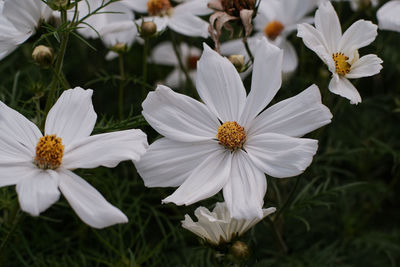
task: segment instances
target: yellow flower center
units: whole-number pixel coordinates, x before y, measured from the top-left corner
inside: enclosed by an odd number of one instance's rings
[[[34,162],[39,168],[44,169],[56,169],[62,164],[62,160],[64,153],[64,146],[62,143],[62,139],[54,135],[47,135],[42,137],[41,137],[36,147],[36,154]]]
[[[228,149],[233,151],[234,150],[242,147],[246,139],[246,134],[243,127],[241,126],[236,122],[229,122],[229,121],[224,123],[218,128],[217,137],[219,141],[219,143]]]
[[[345,75],[350,72],[351,64],[350,64],[346,61],[350,58],[341,53],[336,53],[332,55],[332,57],[335,63],[336,73],[340,75]]]
[[[168,15],[170,10],[172,9],[171,4],[169,0],[150,0],[147,2],[147,6],[149,15],[154,16],[161,16]]]
[[[281,22],[277,21],[271,21],[265,26],[264,31],[265,34],[269,39],[274,40],[280,35],[284,28],[284,26]]]

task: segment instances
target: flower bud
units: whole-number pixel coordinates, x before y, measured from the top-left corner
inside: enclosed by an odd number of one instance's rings
[[[143,21],[141,26],[140,29],[140,33],[141,37],[145,38],[152,37],[157,31],[157,25],[152,21]]]
[[[70,0],[50,0],[49,2],[48,0],[48,5],[54,10],[69,9],[70,4]]]
[[[242,72],[243,71],[245,66],[244,57],[243,55],[232,55],[227,58],[230,60],[230,61],[235,67],[238,71],[238,72]]]
[[[45,68],[50,67],[48,66],[52,65],[54,59],[54,55],[52,49],[49,47],[42,45],[38,45],[40,46],[35,47],[32,53],[32,57],[35,62],[41,66]]]
[[[250,251],[248,245],[245,243],[241,241],[238,241],[234,242],[231,248],[231,253],[235,258],[236,259],[240,261],[246,260],[249,256],[250,255]]]

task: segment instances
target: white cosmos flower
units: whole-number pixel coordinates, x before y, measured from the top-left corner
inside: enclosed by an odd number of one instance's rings
[[[22,43],[35,33],[41,22],[50,18],[52,11],[45,3],[40,0],[5,0],[0,2],[0,60],[12,52]]]
[[[251,51],[253,51],[256,46],[256,40],[264,36],[272,43],[283,49],[283,61],[282,70],[285,75],[294,71],[295,71],[298,65],[298,57],[295,49],[291,43],[286,39],[296,28],[298,23],[308,22],[312,23],[314,18],[305,16],[317,7],[318,0],[265,0],[260,2],[257,15],[254,20],[254,28],[257,33],[252,37],[248,38],[248,43]],[[221,45],[221,53],[225,55],[239,54],[244,55],[247,60],[249,59],[243,43],[241,39],[237,40],[229,41]]]
[[[265,174],[279,178],[295,176],[303,172],[311,163],[318,146],[317,141],[299,137],[330,122],[332,116],[329,110],[321,103],[319,89],[314,85],[296,96],[280,102],[261,112],[272,99],[281,86],[281,73],[282,51],[264,38],[256,50],[251,92],[248,96],[238,73],[232,63],[204,44],[204,52],[198,63],[196,84],[198,93],[204,104],[184,95],[176,93],[167,87],[160,85],[154,92],[150,92],[143,103],[143,114],[148,123],[164,137],[154,142],[136,166],[147,187],[179,187],[173,194],[163,200],[164,203],[172,202],[178,205],[188,205],[212,196],[223,189],[224,199],[233,218],[262,218],[263,199],[267,189]]]
[[[94,127],[97,116],[93,108],[91,98],[93,91],[77,87],[64,92],[49,112],[45,123],[45,136],[43,136],[37,126],[28,120],[24,116],[0,102],[0,186],[16,185],[20,205],[22,210],[36,217],[48,208],[58,200],[61,192],[80,218],[89,225],[96,228],[102,228],[118,223],[123,223],[128,221],[127,217],[118,209],[107,202],[99,192],[85,181],[71,171],[78,168],[94,168],[99,166],[114,167],[121,161],[126,160],[138,161],[147,148],[146,134],[139,130],[128,130],[89,136]]]
[[[221,243],[229,242],[234,238],[242,235],[265,217],[275,212],[275,208],[262,209],[262,218],[257,217],[249,219],[237,219],[231,218],[229,210],[227,207],[226,203],[222,203],[218,202],[211,213],[206,207],[200,207],[195,210],[195,215],[199,221],[194,222],[188,214],[185,215],[185,219],[182,223],[182,227],[192,232],[213,245],[218,245]]]
[[[143,18],[144,21],[153,21],[157,26],[157,32],[164,31],[167,27],[178,33],[188,36],[195,37],[201,37],[206,38],[209,36],[208,31],[208,23],[197,16],[203,16],[212,13],[212,10],[207,7],[208,0],[188,0],[176,6],[171,5],[170,0],[136,0],[129,3],[130,7],[138,12],[151,15]],[[138,25],[141,25],[142,19],[136,21]]]
[[[298,36],[302,38],[306,46],[315,52],[328,67],[332,74],[332,78],[329,85],[329,90],[334,93],[349,99],[352,104],[356,104],[361,102],[361,96],[357,90],[348,79],[352,79],[370,76],[380,73],[382,60],[374,54],[367,55],[360,58],[359,56],[358,49],[368,45],[376,39],[377,31],[377,26],[369,21],[359,20],[354,23],[342,34],[341,26],[337,15],[331,3],[329,2],[322,2],[315,14],[315,28],[309,24],[305,23],[298,25]]]
[[[165,83],[169,86],[174,88],[179,87],[186,78],[183,72],[180,67],[178,59],[176,56],[171,42],[163,42],[158,45],[153,49],[152,54],[152,62],[162,65],[173,66],[174,70],[167,76]],[[201,54],[201,50],[199,48],[192,46],[189,47],[186,43],[181,43],[178,48],[181,58],[183,64],[188,71],[189,75],[194,82],[196,80],[197,66],[197,62],[200,58]]]
[[[377,12],[377,16],[379,28],[383,30],[390,30],[400,32],[400,0],[394,0],[388,2],[381,7]]]

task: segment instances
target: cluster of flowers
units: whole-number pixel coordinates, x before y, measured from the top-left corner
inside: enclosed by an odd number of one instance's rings
[[[180,49],[188,68],[192,66],[190,76],[196,80],[196,88],[202,102],[175,92],[166,86],[159,85],[154,92],[150,92],[142,105],[144,118],[162,137],[148,147],[146,135],[140,130],[128,130],[90,136],[97,118],[91,99],[93,91],[77,88],[64,91],[48,113],[43,135],[37,126],[20,114],[0,102],[0,186],[15,185],[22,210],[36,217],[57,201],[62,193],[80,218],[91,227],[100,228],[128,221],[127,217],[117,208],[108,203],[97,190],[71,171],[79,168],[114,167],[121,161],[132,160],[147,187],[179,187],[162,202],[189,205],[210,197],[222,190],[225,202],[217,204],[213,212],[201,207],[196,210],[197,223],[187,215],[182,225],[215,245],[221,240],[228,241],[236,234],[241,234],[263,218],[274,212],[275,208],[262,209],[267,187],[266,175],[278,178],[298,176],[310,165],[318,147],[318,141],[301,137],[331,122],[332,114],[322,103],[319,88],[314,84],[297,95],[266,108],[281,86],[283,76],[292,73],[299,65],[296,50],[286,37],[295,30],[306,46],[315,52],[332,74],[329,91],[349,99],[353,105],[361,102],[360,94],[349,80],[374,75],[380,72],[382,60],[372,54],[360,57],[358,50],[374,41],[378,27],[369,21],[358,20],[343,33],[337,14],[329,1],[305,0],[183,0],[174,5],[168,0],[137,0],[105,1],[99,0],[71,1],[13,0],[0,0],[0,58],[4,58],[34,34],[43,21],[60,20],[60,13],[49,7],[66,8],[68,19],[76,24],[78,32],[86,38],[100,38],[111,51],[106,59],[112,59],[122,50],[128,50],[135,40],[139,40],[146,21],[155,24],[152,34],[160,34],[167,28],[190,37],[212,37],[216,44],[217,52],[205,44],[203,50],[182,44]],[[165,82],[172,87],[178,86],[182,75],[170,43],[163,43],[154,49],[153,58],[155,63],[172,65],[177,67]],[[400,1],[394,0],[384,5],[377,14],[381,28],[400,31]],[[244,40],[232,40],[218,46],[222,28],[232,31],[231,21],[239,21],[243,27]],[[236,64],[221,55],[240,54],[239,60],[252,61],[252,66],[240,75]],[[252,70],[251,93],[247,94],[241,79]],[[133,11],[148,15],[135,20]],[[318,7],[314,17],[306,16]],[[211,14],[209,24],[202,17]],[[361,1],[351,1],[356,8]],[[192,56],[195,64],[190,64]]]

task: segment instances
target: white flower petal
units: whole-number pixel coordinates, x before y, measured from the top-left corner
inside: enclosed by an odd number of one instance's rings
[[[282,178],[296,176],[302,173],[310,165],[318,147],[318,140],[291,137],[280,134],[270,133],[262,133],[264,134],[253,135],[249,137],[244,146],[244,147],[253,163],[264,172],[273,177]]]
[[[174,31],[186,36],[195,37],[200,37],[207,38],[209,35],[208,29],[209,23],[198,17],[194,15],[184,13],[182,14],[173,13],[168,22],[168,27]]]
[[[125,4],[131,8],[132,9],[140,13],[147,13],[148,9],[147,8],[147,4],[148,0],[122,0],[121,2]]]
[[[344,77],[351,79],[365,77],[372,76],[379,73],[382,68],[382,64],[383,62],[380,58],[373,54],[369,54],[362,57],[354,63],[351,65],[351,69],[350,72]]]
[[[12,137],[13,141],[19,143],[21,148],[21,151],[26,151],[27,156],[31,156],[35,155],[35,149],[37,144],[39,140],[42,135],[40,131],[37,126],[27,119],[22,115],[16,111],[10,108],[2,102],[0,100],[0,126],[1,136],[8,137]]]
[[[369,21],[362,20],[358,20],[349,27],[345,32],[340,40],[339,47],[339,51],[343,52],[344,54],[349,55],[353,54],[355,50],[368,45],[376,39],[378,26]]]
[[[379,28],[383,30],[390,30],[400,32],[400,1],[398,0],[394,0],[390,1],[385,4],[378,10],[376,15],[379,23]]]
[[[214,11],[208,7],[207,3],[208,5],[209,0],[189,0],[175,7],[173,12],[181,14],[185,13],[187,14],[191,14],[195,15],[204,16],[212,13]]]
[[[302,136],[331,122],[332,115],[327,107],[322,104],[320,92],[316,85],[312,85],[301,93],[295,96],[282,101],[272,106],[260,114],[252,123],[250,127],[247,131],[247,136],[257,135],[265,133],[276,133],[296,137]]]
[[[204,51],[202,56],[197,65],[197,77],[196,84],[199,95],[207,106],[222,122],[231,121],[236,121],[239,119],[245,105],[246,97],[246,92],[240,77],[237,71],[231,62],[214,51],[204,43]]]
[[[127,130],[95,135],[80,139],[79,141],[71,143],[68,147],[66,147],[63,159],[63,167],[67,169],[88,168],[95,168],[99,166],[103,166],[111,168],[117,166],[121,161],[130,160],[137,162],[144,153],[145,153],[148,146],[146,135],[140,130],[133,129],[131,130]]]
[[[71,206],[80,218],[84,222],[92,227],[100,229],[119,223],[124,223],[128,222],[128,218],[118,209],[105,200],[105,198],[93,187],[80,177],[67,170],[63,170],[60,174],[59,187],[61,191]]]
[[[165,86],[159,85],[155,92],[150,92],[145,100],[142,104],[143,110],[142,114],[150,125],[161,134],[166,137],[178,141],[187,142],[191,142],[209,140],[216,138],[217,130],[220,125],[216,116],[209,111],[205,105],[187,96],[173,92],[171,89]]]
[[[153,49],[151,57],[152,57],[152,61],[156,64],[174,66],[179,66],[179,63],[174,51],[173,46],[171,42],[166,41],[159,44]]]
[[[26,212],[33,216],[39,216],[39,214],[47,209],[59,199],[60,195],[58,188],[58,175],[55,171],[49,170],[44,171],[38,168],[29,170],[29,175],[23,179],[18,182],[16,188],[21,209]]]
[[[329,1],[322,1],[319,6],[316,12],[315,17],[315,26],[317,30],[321,33],[326,42],[329,51],[333,52],[337,52],[340,39],[342,35],[340,22],[335,10],[332,5]]]
[[[179,186],[190,176],[194,169],[210,155],[220,149],[220,145],[216,141],[206,142],[189,143],[177,142],[166,138],[162,138],[154,142],[136,165],[138,172],[143,179],[146,187],[174,187]]]
[[[225,185],[229,178],[232,158],[231,153],[221,146],[219,150],[211,154],[202,162],[198,164],[197,168],[195,168],[191,174],[179,188],[171,195],[163,200],[163,203],[168,203],[172,202],[178,205],[189,205],[212,196],[219,192]]]
[[[324,38],[319,31],[312,26],[306,23],[303,23],[298,25],[298,31],[297,36],[303,39],[304,44],[310,49],[316,53],[322,61],[326,64],[328,64],[328,59],[332,57],[333,51],[329,48]]]
[[[266,38],[262,38],[259,42],[256,49],[252,80],[251,90],[247,98],[245,107],[240,120],[240,123],[246,128],[253,119],[257,116],[259,112],[265,108],[274,97],[281,86],[282,80],[282,65],[283,51],[274,45],[269,43]]]
[[[93,93],[92,89],[85,90],[79,87],[78,87],[64,91],[47,115],[45,126],[45,131],[46,135],[56,134],[59,138],[60,136],[64,145],[68,145],[75,141],[90,135],[94,127],[97,117],[93,107],[91,98]]]
[[[137,30],[136,26],[133,21],[129,20],[130,21],[120,21],[111,23],[101,28],[99,32],[100,36],[101,36],[103,41],[108,48],[112,47],[118,44],[124,44],[128,47],[130,47],[135,39],[137,35]]]
[[[262,211],[263,201],[267,188],[267,182],[264,173],[253,164],[247,153],[242,150],[239,150],[233,154],[232,163],[232,168],[230,178],[223,189],[224,199],[227,204],[229,210],[232,217],[236,219],[245,219],[262,218],[263,213]]]
[[[12,163],[8,162],[6,163],[0,163],[0,187],[1,187],[18,184],[21,181],[25,179],[31,179],[35,174],[38,169],[32,162],[18,163]]]
[[[285,39],[284,38],[279,46],[283,51],[282,71],[283,73],[288,74],[293,72],[297,69],[298,63],[298,58],[297,53],[295,49],[292,44]]]
[[[5,165],[9,164],[22,163],[31,163],[35,155],[35,150],[30,147],[27,147],[15,139],[14,136],[9,135],[6,133],[0,132],[0,163]]]
[[[176,68],[166,77],[165,82],[166,85],[172,88],[177,88],[184,83],[185,79],[185,75],[181,70],[180,68]]]
[[[349,99],[351,104],[357,104],[361,102],[361,97],[358,91],[357,90],[347,78],[334,74],[329,84],[329,90],[333,93]]]

